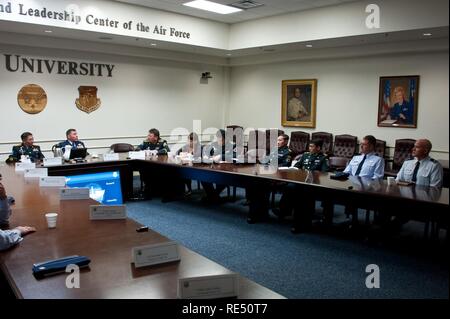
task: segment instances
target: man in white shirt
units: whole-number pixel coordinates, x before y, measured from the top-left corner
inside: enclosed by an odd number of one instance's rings
[[[376,155],[374,151],[376,144],[376,140],[374,136],[370,135],[364,137],[360,144],[361,150],[361,155],[355,155],[345,169],[343,173],[347,173],[352,176],[357,176],[375,179],[379,178],[383,178],[384,174],[384,168],[385,166],[384,159]]]
[[[419,185],[437,187],[442,187],[443,179],[443,169],[440,163],[429,156],[432,146],[431,142],[426,139],[418,139],[415,143],[412,153],[414,159],[405,161],[397,175],[396,181],[402,181],[411,182]]]

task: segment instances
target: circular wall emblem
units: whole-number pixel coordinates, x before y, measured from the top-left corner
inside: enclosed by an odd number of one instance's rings
[[[31,114],[35,114],[39,113],[45,109],[47,102],[47,97],[46,93],[43,88],[38,85],[34,84],[29,84],[22,87],[18,94],[17,100],[20,107],[24,112]]]

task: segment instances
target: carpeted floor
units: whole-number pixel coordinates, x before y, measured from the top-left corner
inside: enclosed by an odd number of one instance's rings
[[[290,233],[290,224],[288,220],[280,222],[274,216],[273,221],[250,225],[246,223],[247,206],[243,206],[244,196],[243,191],[238,188],[238,201],[218,205],[209,205],[200,201],[201,192],[194,192],[187,200],[163,203],[157,198],[149,201],[127,202],[127,209],[130,217],[173,240],[224,266],[289,298],[449,298],[449,281],[448,262],[443,241],[433,244],[423,240],[422,236],[423,224],[408,223],[404,232],[387,243],[381,244],[364,241],[364,236],[352,235],[337,226],[334,231],[325,232],[318,228],[307,234],[294,235]],[[365,267],[370,264],[377,264],[380,270],[380,289],[368,289],[365,284],[368,274]],[[338,218],[345,218],[340,208]]]

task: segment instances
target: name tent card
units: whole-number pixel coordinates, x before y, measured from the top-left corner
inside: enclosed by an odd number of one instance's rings
[[[180,260],[178,248],[178,244],[172,241],[171,242],[149,245],[137,247],[132,248],[132,259],[136,268],[153,265],[171,262]]]
[[[107,154],[103,154],[103,160],[106,161],[118,161],[119,159],[119,154],[117,153],[105,153]]]
[[[65,187],[66,185],[66,178],[63,176],[49,176],[47,177],[41,177],[39,180],[39,186],[42,187]]]
[[[239,278],[238,274],[228,274],[226,275],[206,276],[186,278],[180,278],[178,282],[178,288],[177,292],[178,298],[185,299],[210,299],[232,297],[238,297],[239,291]]]
[[[47,177],[48,175],[48,169],[46,168],[37,168],[33,169],[26,169],[24,172],[24,176],[25,178],[42,177]]]
[[[23,172],[24,171],[27,169],[34,169],[36,168],[36,164],[35,163],[27,162],[17,162],[15,165],[15,171]]]
[[[78,200],[89,199],[89,188],[64,188],[60,189],[60,200]]]
[[[130,151],[128,157],[131,159],[140,159],[145,160],[146,158],[146,152],[144,151]]]
[[[55,157],[53,158],[44,158],[43,162],[43,166],[46,167],[53,166],[57,166],[62,165],[62,157]]]
[[[124,205],[91,205],[90,208],[90,220],[103,220],[122,219],[126,219],[127,217],[126,206]]]

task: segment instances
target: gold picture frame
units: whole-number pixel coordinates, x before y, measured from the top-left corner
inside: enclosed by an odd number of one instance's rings
[[[282,107],[281,109],[282,113],[282,126],[314,128],[316,127],[316,112],[317,90],[317,79],[308,79],[304,80],[282,80]]]

